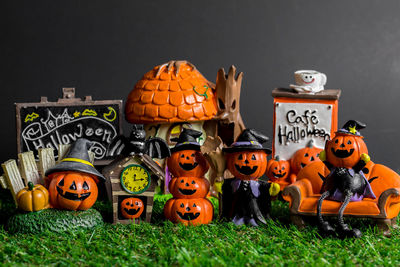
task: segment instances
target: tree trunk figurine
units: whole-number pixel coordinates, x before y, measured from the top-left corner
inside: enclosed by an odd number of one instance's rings
[[[240,134],[245,128],[240,112],[240,94],[243,72],[240,72],[236,77],[236,67],[232,65],[229,70],[228,74],[227,76],[223,68],[218,70],[216,82],[216,92],[218,99],[217,103],[218,109],[218,113],[217,118],[219,119],[218,128],[218,134],[225,143],[228,146],[233,143]]]

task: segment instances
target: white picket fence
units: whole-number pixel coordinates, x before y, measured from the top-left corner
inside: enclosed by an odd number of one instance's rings
[[[1,165],[4,173],[0,178],[0,186],[10,190],[16,204],[17,204],[16,197],[17,193],[22,189],[30,182],[34,184],[44,184],[44,175],[47,170],[55,165],[56,163],[54,155],[54,150],[51,148],[46,148],[38,150],[39,161],[36,161],[33,152],[31,151],[18,154],[18,162],[14,159],[8,160]],[[58,150],[58,161],[64,158],[70,147],[70,145],[59,145]],[[94,160],[94,153],[89,151],[89,154],[92,164]]]

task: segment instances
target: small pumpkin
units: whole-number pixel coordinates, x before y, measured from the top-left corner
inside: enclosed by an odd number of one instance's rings
[[[208,170],[209,169],[209,165],[207,161],[200,151],[194,150],[180,150],[172,153],[170,158],[169,156],[167,162],[168,168],[171,173],[174,177],[203,177]]]
[[[308,165],[308,164],[312,163],[316,161],[320,161],[319,157],[319,153],[323,150],[314,146],[314,141],[310,140],[307,144],[305,148],[300,149],[295,152],[290,161],[291,170],[292,174],[297,175],[301,169]]]
[[[92,207],[95,202],[96,202],[98,194],[98,189],[95,181],[92,175],[80,172],[67,171],[69,172],[58,172],[52,175],[52,179],[49,186],[50,202],[53,207],[61,209],[76,210],[86,210]]]
[[[35,185],[31,182],[28,182],[28,186],[18,192],[16,196],[18,208],[24,211],[30,211],[28,212],[37,211],[49,208],[49,193],[47,189],[43,186],[39,184]]]
[[[285,160],[280,160],[279,156],[277,156],[273,159],[269,160],[267,164],[266,175],[272,183],[273,182],[285,181],[288,176],[289,176],[290,170],[290,165],[289,161]]]
[[[210,185],[209,181],[207,179],[199,177],[176,177],[171,180],[169,184],[169,190],[175,198],[182,198],[187,199],[202,198],[206,197],[209,191]]]
[[[207,224],[211,222],[213,217],[213,206],[211,202],[207,198],[187,199],[180,199],[172,198],[167,201],[164,207],[164,214],[167,219],[175,223],[181,223],[185,225],[194,225]]]
[[[140,217],[144,210],[144,205],[142,200],[138,198],[130,197],[125,199],[121,202],[120,206],[120,210],[123,217],[127,219],[135,219]]]
[[[262,150],[248,150],[244,151],[240,151],[226,154],[227,162],[227,167],[230,172],[237,178],[244,180],[255,180],[262,176],[265,172],[267,167],[267,153]]]
[[[326,156],[326,160],[334,166],[337,167],[342,167],[351,168],[355,166],[360,159],[362,153],[368,154],[368,150],[362,136],[358,135],[339,133],[337,133],[335,137],[331,140],[327,142],[325,146]]]

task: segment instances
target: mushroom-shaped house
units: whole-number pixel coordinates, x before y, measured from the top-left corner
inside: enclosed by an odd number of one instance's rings
[[[126,103],[125,110],[126,120],[131,123],[137,123],[144,124],[147,137],[159,137],[165,140],[171,147],[176,144],[170,139],[178,137],[183,127],[192,128],[203,132],[203,136],[198,140],[202,145],[207,135],[215,135],[216,131],[212,125],[208,127],[206,122],[212,120],[217,114],[217,107],[215,93],[214,84],[208,81],[191,63],[184,61],[172,61],[155,67],[144,75],[142,79],[138,81],[129,95]]]

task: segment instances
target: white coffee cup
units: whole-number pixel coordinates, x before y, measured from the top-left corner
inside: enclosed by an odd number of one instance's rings
[[[324,86],[327,82],[327,78],[325,74],[314,70],[299,70],[294,73],[296,85],[290,85],[290,87],[301,93],[311,93],[311,94],[319,92],[323,90],[324,90]]]

